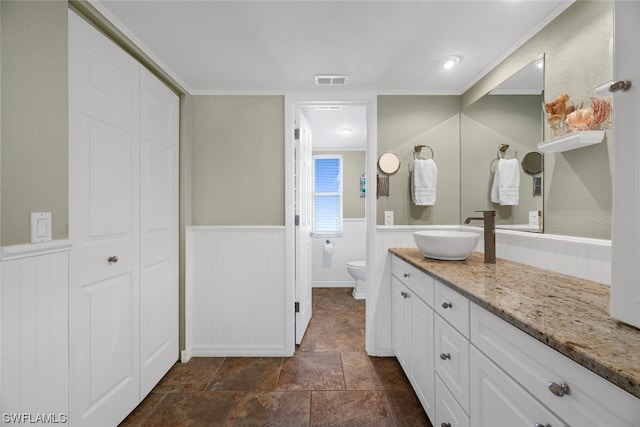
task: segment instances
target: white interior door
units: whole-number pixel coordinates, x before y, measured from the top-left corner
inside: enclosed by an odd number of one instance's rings
[[[116,425],[137,405],[139,396],[139,115],[139,66],[134,60],[74,13],[69,11],[69,234],[73,245],[70,255],[69,322],[70,394],[70,424],[75,425]]]
[[[296,236],[296,303],[298,307],[295,318],[295,334],[296,344],[300,344],[310,321],[312,314],[312,295],[311,284],[312,262],[311,243],[313,219],[313,189],[312,146],[312,134],[304,115],[300,111],[298,139],[295,141],[296,145],[296,213],[297,217]]]
[[[613,96],[613,121],[615,138],[613,180],[612,254],[611,316],[640,328],[640,265],[638,261],[640,255],[640,167],[640,2],[615,1],[614,6],[614,81],[631,81],[632,85],[628,90],[615,92]]]
[[[140,400],[144,398],[178,359],[178,298],[178,244],[178,152],[179,130],[179,98],[168,88],[147,70],[140,66]]]

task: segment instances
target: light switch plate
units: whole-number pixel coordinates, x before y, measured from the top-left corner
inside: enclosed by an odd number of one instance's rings
[[[52,219],[51,212],[31,212],[30,215],[31,220],[30,223],[31,239],[31,243],[37,243],[51,241],[52,239]]]

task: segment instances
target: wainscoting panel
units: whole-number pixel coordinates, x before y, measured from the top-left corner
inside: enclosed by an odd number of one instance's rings
[[[346,263],[352,261],[365,260],[366,254],[366,235],[365,218],[357,219],[344,219],[343,226],[343,235],[338,237],[326,236],[315,236],[312,240],[312,277],[313,287],[354,287],[355,281],[346,270]],[[324,246],[327,239],[333,244],[333,253],[325,253]]]
[[[45,243],[2,247],[2,272],[0,286],[1,363],[0,394],[1,413],[9,414],[29,414],[34,421],[39,414],[55,414],[59,423],[68,413],[68,282],[70,241],[65,240]]]
[[[286,337],[285,294],[285,228],[276,226],[271,227],[249,226],[242,227],[208,226],[186,227],[186,297],[185,312],[186,348],[182,356],[183,362],[194,356],[285,356],[286,340],[294,337]]]

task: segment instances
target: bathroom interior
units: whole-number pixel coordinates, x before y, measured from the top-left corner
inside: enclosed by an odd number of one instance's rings
[[[296,271],[296,166],[295,133],[302,114],[311,129],[313,157],[339,156],[342,162],[343,222],[340,232],[314,233],[310,239],[309,287],[353,287],[353,299],[366,300],[366,353],[377,358],[397,356],[392,284],[418,273],[460,289],[428,259],[417,259],[403,249],[416,250],[415,231],[465,231],[479,236],[473,252],[485,252],[482,225],[478,211],[495,211],[495,251],[499,265],[538,268],[539,277],[566,277],[569,282],[603,284],[602,293],[620,283],[638,284],[638,273],[630,268],[637,253],[637,217],[630,174],[640,158],[632,150],[627,165],[614,148],[624,143],[613,119],[597,144],[569,151],[541,153],[540,144],[554,139],[543,105],[567,92],[574,101],[587,103],[591,97],[609,98],[608,85],[616,75],[619,27],[617,5],[635,2],[565,1],[546,22],[459,92],[429,93],[408,89],[382,90],[315,89],[311,91],[188,91],[142,49],[130,49],[130,55],[156,67],[156,74],[180,96],[179,216],[176,258],[176,319],[175,359],[187,363],[191,358],[291,356],[296,350],[296,303],[300,303]],[[115,16],[129,2],[34,2],[33,8],[2,5],[2,284],[33,280],[24,271],[46,269],[39,275],[62,290],[68,289],[69,274],[54,265],[68,265],[68,259],[48,259],[72,252],[68,147],[68,124],[67,13],[77,12],[92,19],[100,29],[125,45],[137,40]],[[620,324],[626,342],[615,348],[629,359],[622,369],[624,381],[606,376],[617,367],[603,358],[585,360],[579,343],[554,349],[581,365],[572,395],[559,385],[550,392],[569,401],[590,385],[597,390],[567,412],[530,389],[523,394],[562,423],[576,425],[584,401],[593,403],[593,421],[610,414],[600,407],[603,401],[617,412],[614,425],[634,425],[640,417],[640,333],[631,326]],[[39,322],[36,333],[61,334],[55,343],[25,346],[11,325],[27,322],[2,299],[2,381],[10,380],[8,360],[56,351],[55,368],[38,371],[42,379],[69,375],[69,331],[68,304],[52,297],[43,303],[57,322]],[[449,404],[468,425],[482,425],[473,398],[456,395],[451,384],[433,367],[430,388],[435,395],[420,400],[434,425],[441,425],[439,404]],[[519,203],[492,202],[492,186],[500,160],[517,160]],[[432,160],[437,167],[435,202],[422,205],[412,201],[414,160]],[[53,212],[52,241],[35,250],[29,241],[28,211]],[[66,381],[67,394],[52,386],[42,393],[51,408],[78,418],[77,392]],[[348,111],[355,118],[341,134],[326,137],[322,115]],[[46,35],[17,46],[4,34],[20,30],[20,21],[45,23],[38,28]],[[19,384],[24,393],[9,399],[3,386],[0,402],[10,402],[16,412],[32,404],[27,397],[41,387],[36,382]],[[36,113],[10,108],[10,102],[23,96],[37,106]],[[34,84],[42,58],[47,58],[47,90]],[[474,350],[473,332],[460,332],[450,321],[468,347]],[[12,58],[30,73],[19,73],[8,66]],[[626,24],[637,29],[639,16],[630,13]],[[345,148],[342,137],[359,138],[357,142]],[[543,342],[544,338],[520,324],[519,328]],[[470,305],[478,302],[472,294],[461,292]],[[527,382],[501,365],[520,385]],[[42,121],[33,127],[32,114],[38,114]],[[238,173],[250,161],[251,173]],[[414,373],[408,364],[405,370],[411,382]],[[442,261],[443,265],[466,265],[456,261]],[[396,266],[413,268],[399,275]],[[7,359],[8,347],[19,356]],[[623,109],[613,112],[622,122]],[[381,159],[392,159],[389,170]]]

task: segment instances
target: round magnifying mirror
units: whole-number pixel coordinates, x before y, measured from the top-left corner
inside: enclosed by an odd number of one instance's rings
[[[390,152],[386,152],[381,155],[378,160],[378,165],[381,171],[387,174],[392,174],[398,171],[400,165],[400,161],[398,157],[395,153]]]
[[[529,174],[536,175],[542,172],[542,154],[538,152],[528,152],[524,157],[521,163],[524,171]]]

